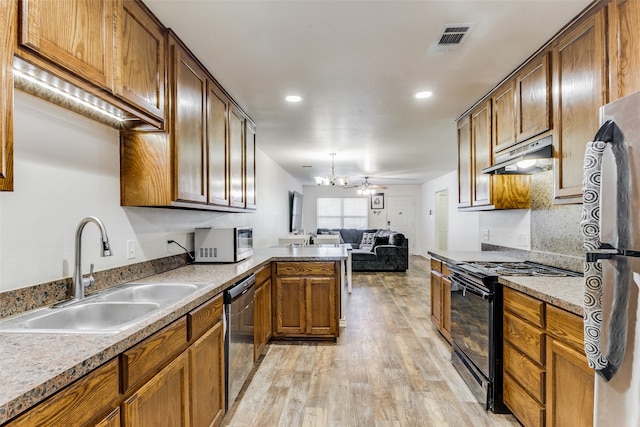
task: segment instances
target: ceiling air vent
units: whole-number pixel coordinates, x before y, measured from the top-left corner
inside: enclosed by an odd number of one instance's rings
[[[437,45],[438,48],[446,48],[444,49],[459,48],[463,44],[472,28],[473,24],[450,24],[445,27],[442,32],[439,38]]]

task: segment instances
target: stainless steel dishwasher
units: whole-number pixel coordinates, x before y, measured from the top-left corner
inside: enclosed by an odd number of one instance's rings
[[[226,326],[225,337],[225,360],[226,370],[225,383],[226,405],[227,410],[231,407],[252,370],[254,363],[254,295],[255,275],[252,274],[225,291],[224,297]]]

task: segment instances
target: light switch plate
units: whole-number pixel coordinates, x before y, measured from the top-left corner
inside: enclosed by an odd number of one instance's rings
[[[135,240],[127,240],[126,244],[127,244],[126,252],[127,256],[127,259],[134,259],[136,256],[136,249]]]

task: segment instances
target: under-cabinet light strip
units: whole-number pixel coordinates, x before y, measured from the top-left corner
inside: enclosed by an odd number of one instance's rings
[[[18,69],[14,68],[13,71],[14,75],[33,83],[49,91],[66,98],[85,107],[89,108],[101,114],[118,121],[122,123],[125,119],[75,96],[45,82],[27,74]]]

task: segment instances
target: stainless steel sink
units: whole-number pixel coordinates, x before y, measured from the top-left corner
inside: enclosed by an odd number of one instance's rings
[[[149,284],[127,284],[102,291],[83,300],[64,306],[45,308],[31,311],[19,316],[0,321],[0,332],[39,333],[113,333],[121,331],[151,316],[155,311],[168,306],[188,296],[206,284],[151,283]]]
[[[94,302],[90,300],[61,308],[50,308],[37,311],[0,325],[0,331],[15,332],[44,332],[95,333],[116,332],[124,329],[134,323],[142,317],[154,311],[161,306],[157,303],[148,302],[144,303],[118,302]]]
[[[105,301],[136,302],[144,302],[148,301],[162,303],[172,303],[181,299],[189,295],[198,289],[198,285],[184,284],[144,284],[142,285],[133,285],[107,293],[100,300]]]

